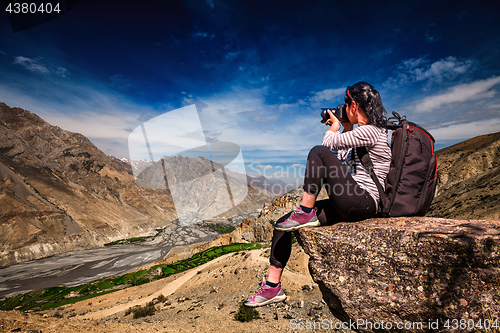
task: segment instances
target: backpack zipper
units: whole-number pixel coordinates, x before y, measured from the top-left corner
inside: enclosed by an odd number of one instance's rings
[[[413,126],[409,126],[410,131],[413,131],[413,129],[417,129],[421,131],[428,136],[429,139],[431,144],[432,154],[433,155],[435,155],[434,152],[433,140],[431,138],[428,133],[427,133],[423,130],[417,127]],[[434,179],[437,175],[437,173],[438,161],[437,156],[435,156],[436,162],[436,166],[435,170]]]

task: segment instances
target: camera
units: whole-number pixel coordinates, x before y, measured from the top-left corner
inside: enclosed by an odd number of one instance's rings
[[[327,111],[330,110],[341,123],[344,122],[350,122],[347,116],[346,111],[346,106],[345,104],[341,104],[336,108],[322,108],[321,115],[322,118],[321,123],[325,123],[330,117]]]

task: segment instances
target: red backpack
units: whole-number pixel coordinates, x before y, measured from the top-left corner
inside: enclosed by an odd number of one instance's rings
[[[394,117],[389,118],[386,128],[393,131],[391,146],[392,157],[389,171],[385,180],[385,192],[373,170],[373,164],[367,152],[366,147],[357,147],[356,151],[363,165],[369,172],[378,189],[380,198],[379,215],[383,217],[414,216],[425,216],[433,199],[437,181],[437,158],[434,152],[434,139],[430,133],[422,127],[412,122],[407,121],[405,116],[401,118],[398,113],[393,112]]]

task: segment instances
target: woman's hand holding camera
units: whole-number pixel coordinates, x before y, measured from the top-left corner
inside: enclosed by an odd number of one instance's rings
[[[325,123],[325,124],[330,126],[331,127],[327,130],[330,131],[336,132],[341,128],[341,124],[344,128],[343,132],[350,131],[353,129],[353,125],[349,122],[344,122],[340,123],[340,122],[334,114],[329,110],[327,110],[328,113],[330,117]]]

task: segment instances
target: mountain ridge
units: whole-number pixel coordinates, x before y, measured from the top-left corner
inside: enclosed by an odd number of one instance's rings
[[[225,172],[232,177],[237,180],[244,184],[250,184],[255,187],[261,188],[277,196],[285,194],[288,187],[286,183],[278,179],[270,178],[266,177],[262,175],[256,176],[251,176],[225,168]],[[120,159],[112,155],[107,156],[120,164],[124,167],[132,174],[134,168],[139,171],[139,172],[143,170],[145,165],[149,165],[151,162],[147,160],[143,159],[139,160],[131,160],[124,158]]]
[[[35,114],[20,108],[12,108],[0,102],[0,220],[0,267],[24,261],[37,259],[63,252],[97,247],[116,240],[153,234],[156,228],[163,228],[177,218],[176,212],[172,198],[165,194],[165,190],[141,188],[136,183],[134,177],[122,164],[106,155],[81,134],[70,132],[49,124]],[[249,194],[240,205],[229,211],[225,212],[225,216],[232,216],[256,210],[273,195],[250,187]],[[200,201],[208,193],[199,193]]]
[[[500,213],[498,209],[500,205],[500,132],[475,137],[446,148],[437,151],[439,180],[437,185],[435,197],[428,212],[427,216],[458,219],[472,219],[491,220],[500,219]]]

